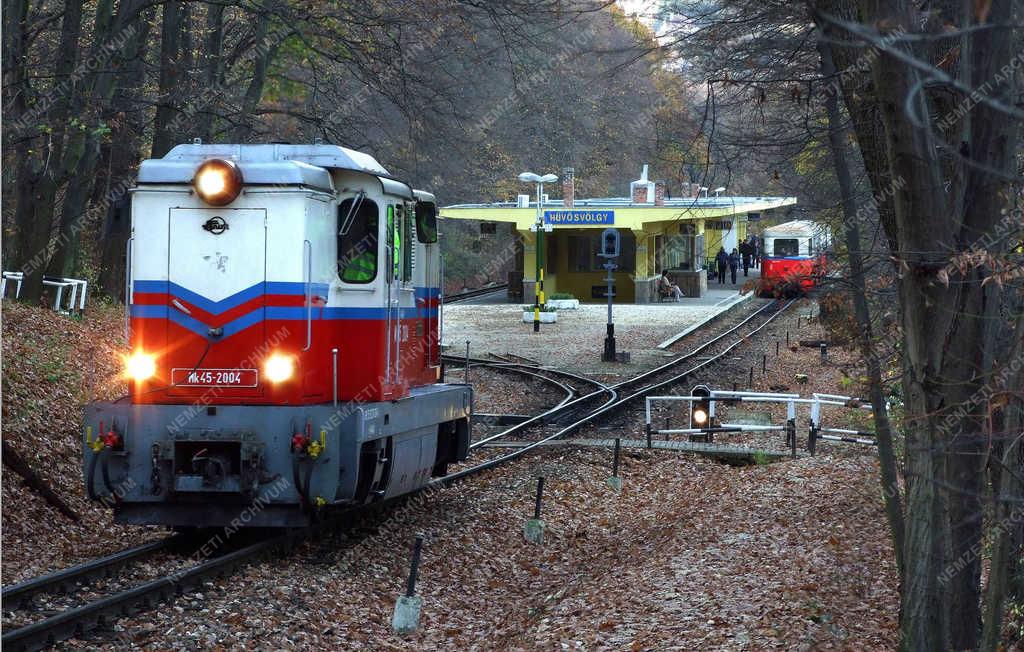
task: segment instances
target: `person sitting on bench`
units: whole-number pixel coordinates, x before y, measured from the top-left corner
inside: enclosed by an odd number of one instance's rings
[[[657,288],[660,297],[665,298],[672,296],[677,303],[685,296],[681,289],[668,278],[668,270],[663,270],[657,282]]]

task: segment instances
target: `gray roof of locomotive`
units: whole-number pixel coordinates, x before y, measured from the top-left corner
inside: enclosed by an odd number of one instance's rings
[[[335,145],[313,144],[294,145],[288,144],[196,144],[175,145],[163,158],[143,160],[138,173],[138,184],[170,184],[191,183],[198,163],[215,158],[231,160],[239,166],[246,184],[277,185],[300,185],[331,192],[335,191],[329,170],[348,170],[367,174],[377,178],[385,192],[410,198],[414,195],[409,185],[390,177],[388,171],[371,155]]]

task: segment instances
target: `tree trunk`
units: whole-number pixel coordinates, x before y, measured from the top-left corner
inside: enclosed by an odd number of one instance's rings
[[[157,107],[154,124],[154,133],[151,158],[160,158],[170,150],[180,136],[172,131],[172,122],[180,110],[179,99],[184,76],[181,68],[183,27],[186,23],[187,8],[185,0],[170,0],[163,5],[161,36],[160,65]]]
[[[77,256],[82,230],[98,221],[98,216],[105,212],[105,205],[90,209],[89,203],[96,177],[96,168],[100,153],[100,137],[93,128],[104,126],[114,118],[110,104],[124,77],[125,68],[133,68],[144,54],[148,27],[134,25],[109,65],[112,71],[90,76],[88,88],[91,102],[92,128],[73,134],[66,165],[73,165],[70,182],[63,200],[59,229],[48,268],[49,274],[61,276],[71,273]],[[110,21],[111,33],[103,33],[104,41],[123,31],[128,25],[130,16],[137,16],[137,7],[128,2],[119,7],[118,12]],[[97,38],[101,34],[98,17]]]
[[[125,259],[126,245],[131,232],[130,201],[127,191],[135,175],[138,163],[138,154],[147,124],[146,116],[140,111],[127,111],[119,115],[114,121],[109,149],[109,180],[102,194],[103,220],[98,231],[99,265],[98,287],[108,296],[123,301],[125,285]],[[118,93],[121,99],[114,104],[123,107],[134,107],[140,105],[146,79],[145,56],[149,41],[150,20],[145,14],[140,23],[138,56],[127,62]]]
[[[261,98],[269,66],[275,54],[279,44],[276,40],[268,42],[269,17],[266,11],[261,11],[255,39],[255,47],[257,54],[253,63],[253,73],[245,94],[242,100],[241,111],[236,121],[236,125],[232,132],[232,142],[245,142],[251,139],[253,131],[252,118]]]
[[[22,456],[6,441],[2,441],[2,452],[3,464],[24,479],[25,483],[48,503],[74,522],[79,521],[79,516],[50,486],[45,480],[36,473]]]
[[[854,197],[854,185],[846,153],[846,133],[838,107],[837,92],[826,91],[825,104],[828,122],[828,137],[838,183],[842,197],[843,223],[850,274],[851,292],[859,334],[858,341],[865,364],[879,453],[881,481],[886,514],[890,529],[897,568],[901,576],[903,567],[904,531],[903,512],[898,477],[898,467],[893,441],[893,433],[884,396],[881,366],[874,344],[873,328],[867,300],[860,231]],[[832,30],[822,29],[826,38],[819,39],[818,46],[821,57],[821,71],[824,78],[831,78],[836,72],[828,39]]]
[[[203,73],[202,77],[204,89],[215,97],[219,94],[218,90],[222,84],[223,61],[222,56],[224,32],[224,6],[220,4],[212,4],[207,6],[207,27],[206,40],[203,55]],[[198,135],[206,142],[212,141],[214,134],[213,106],[201,112],[196,117]]]
[[[1024,519],[1020,511],[1024,502],[1024,397],[1013,389],[1024,387],[1024,371],[1019,370],[1007,379],[1004,388],[1006,402],[999,410],[1000,429],[993,436],[1004,442],[1004,446],[995,447],[993,464],[999,469],[994,494],[994,500],[991,562],[983,615],[982,635],[980,649],[993,652],[998,649],[1007,597],[1022,597],[1014,594],[1014,578],[1020,571],[1022,564],[1022,547],[1021,529]],[[1008,360],[1020,360],[1024,355],[1024,315],[1019,314],[1014,332],[1017,341]]]

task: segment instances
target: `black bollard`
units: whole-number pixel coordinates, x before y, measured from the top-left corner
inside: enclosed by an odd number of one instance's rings
[[[536,494],[535,505],[534,519],[539,521],[541,512],[543,488],[544,484],[544,477],[542,476],[538,478]]]
[[[811,420],[810,425],[808,440],[808,449],[809,453],[813,456],[815,455],[817,434],[818,428],[816,424]]]
[[[776,340],[775,355],[777,356],[779,355],[780,349],[780,342]]]
[[[791,457],[796,459],[797,455],[796,432],[795,420],[790,418],[787,422],[787,435],[791,449]]]
[[[415,537],[411,566],[407,582],[406,593],[407,598],[415,596],[415,585],[418,578],[418,568],[420,563],[421,553],[424,536],[422,533],[418,533]]]
[[[464,382],[469,385],[470,381],[470,342],[468,339],[466,342],[466,353],[465,357],[464,378]]]
[[[767,354],[763,354],[762,361],[762,374],[763,376],[766,372],[766,366]]]
[[[790,344],[790,335],[788,329],[786,332],[786,342],[788,348]]]
[[[754,389],[753,388],[753,383],[754,367],[750,367],[748,383],[748,390]]]

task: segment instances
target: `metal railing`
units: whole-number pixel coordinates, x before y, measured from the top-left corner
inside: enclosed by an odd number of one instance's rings
[[[763,432],[784,431],[792,454],[796,457],[796,437],[797,406],[809,405],[807,451],[814,455],[818,439],[877,446],[874,433],[846,428],[827,427],[822,425],[822,407],[829,406],[872,411],[872,406],[859,398],[834,394],[814,393],[808,398],[793,393],[773,393],[742,391],[712,390],[709,396],[699,395],[675,396],[650,396],[645,398],[645,430],[648,448],[652,446],[652,436],[688,435],[691,439],[702,439],[712,441],[716,433],[742,432]],[[733,404],[740,403],[766,403],[785,404],[787,408],[786,424],[782,425],[763,425],[715,422],[717,403]],[[654,428],[652,407],[656,402],[688,402],[688,428]],[[708,425],[704,427],[693,427],[692,418],[694,402],[708,403]]]

